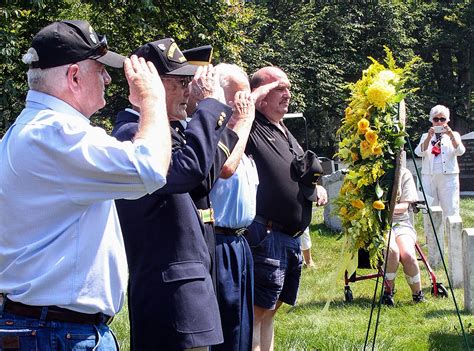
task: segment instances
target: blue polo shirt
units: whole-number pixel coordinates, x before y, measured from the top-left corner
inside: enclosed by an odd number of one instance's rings
[[[243,154],[235,173],[228,179],[219,178],[214,185],[210,193],[211,200],[214,211],[215,225],[220,227],[236,229],[246,227],[251,224],[255,216],[256,210],[256,195],[258,183],[258,175],[254,161],[250,158]]]

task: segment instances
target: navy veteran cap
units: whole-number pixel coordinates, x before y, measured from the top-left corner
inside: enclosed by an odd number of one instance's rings
[[[291,164],[290,170],[292,179],[298,182],[301,190],[306,199],[315,202],[318,200],[316,184],[320,176],[324,174],[322,166],[316,154],[310,150],[306,150],[304,154],[295,156]]]
[[[105,36],[98,35],[93,29],[87,21],[79,20],[66,20],[59,22],[54,22],[40,30],[34,37],[32,41],[32,47],[36,52],[38,56],[38,60],[31,62],[31,68],[50,68],[78,62],[87,59],[92,59],[109,66],[117,68],[122,68],[125,57],[109,50]]]
[[[213,50],[212,46],[210,45],[204,45],[206,46],[201,46],[183,51],[183,53],[187,60],[190,64],[199,65],[208,65],[211,61]]]
[[[143,57],[146,61],[151,61],[155,66],[160,75],[170,75],[193,76],[197,70],[197,66],[189,63],[175,42],[172,38],[168,38],[144,44],[132,53],[139,57]]]

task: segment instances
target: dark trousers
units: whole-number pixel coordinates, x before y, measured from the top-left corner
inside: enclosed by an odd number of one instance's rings
[[[229,351],[250,351],[252,346],[253,326],[253,260],[250,248],[244,236],[225,235],[216,233],[217,288],[218,302],[221,316],[224,339],[224,343],[216,346],[212,346],[212,351],[216,350]]]

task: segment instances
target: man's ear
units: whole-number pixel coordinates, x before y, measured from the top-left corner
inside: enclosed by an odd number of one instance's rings
[[[79,67],[77,64],[74,64],[70,65],[66,74],[67,76],[68,85],[73,91],[78,90],[79,86]]]
[[[257,109],[261,109],[265,107],[266,105],[267,107],[267,102],[265,98],[264,99],[257,101],[255,106]]]

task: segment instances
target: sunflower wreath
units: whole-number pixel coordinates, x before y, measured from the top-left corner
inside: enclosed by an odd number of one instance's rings
[[[357,265],[358,249],[368,250],[371,267],[375,267],[382,257],[390,225],[390,203],[396,160],[405,142],[404,124],[399,119],[399,105],[407,95],[417,90],[404,88],[405,83],[412,73],[412,66],[418,60],[417,56],[405,64],[403,68],[397,66],[390,48],[384,47],[386,57],[383,64],[369,56],[372,64],[364,71],[360,80],[347,86],[351,93],[341,126],[337,133],[340,141],[336,156],[349,168],[338,196],[334,202],[336,211],[342,222],[345,256],[342,263],[349,274],[353,273]]]

